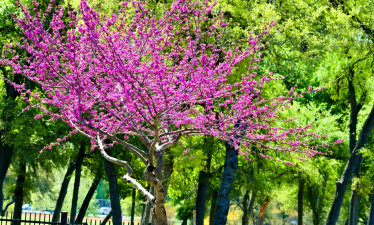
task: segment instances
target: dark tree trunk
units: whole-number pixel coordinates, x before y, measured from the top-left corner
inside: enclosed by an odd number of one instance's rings
[[[211,205],[210,212],[209,225],[214,225],[214,221],[216,212],[217,201],[218,195],[218,189],[214,189],[212,194]]]
[[[72,201],[71,212],[71,223],[74,224],[75,219],[77,215],[77,206],[79,191],[81,175],[82,164],[85,151],[85,145],[82,143],[80,147],[78,156],[76,162],[75,180],[74,185]]]
[[[349,140],[349,148],[351,155],[356,145],[357,119],[360,105],[358,106],[357,104],[354,85],[353,84],[353,79],[354,73],[352,68],[350,71],[351,77],[352,78],[348,80],[349,92],[349,100],[351,107],[350,120],[349,127],[350,131],[349,135],[350,139]],[[360,199],[359,198],[358,190],[352,190],[351,195],[349,211],[348,225],[357,225],[358,219],[358,211]],[[358,178],[360,177],[360,173],[361,165],[357,165],[353,176]]]
[[[63,180],[59,194],[56,204],[53,216],[52,222],[56,223],[59,222],[60,216],[61,211],[65,197],[67,193],[67,191],[71,177],[75,169],[76,165],[74,159],[74,161],[70,163],[66,173]]]
[[[144,215],[141,222],[141,225],[148,225],[150,220],[150,211],[152,207],[152,203],[147,200],[147,205],[146,203],[145,209],[143,215]],[[152,194],[154,194],[154,188],[151,184],[149,192]]]
[[[254,190],[251,197],[247,210],[247,216],[245,221],[245,225],[248,225],[249,221],[249,215],[252,214],[253,209],[257,193],[257,190]]]
[[[196,199],[196,206],[195,204],[196,210],[196,225],[202,225],[204,224],[204,220],[206,205],[207,198],[208,194],[209,184],[210,168],[212,156],[211,154],[212,150],[208,155],[207,162],[204,170],[199,171],[199,178],[197,194]]]
[[[303,203],[304,187],[304,180],[301,178],[299,178],[299,182],[298,199],[298,225],[302,225],[303,223]]]
[[[234,180],[235,173],[238,167],[238,151],[230,144],[226,143],[226,152],[224,168],[219,189],[216,212],[215,215],[215,224],[226,224],[227,220],[227,217],[229,209],[230,197],[229,195],[231,190],[231,186]]]
[[[77,224],[82,224],[82,222],[83,220],[89,205],[90,201],[92,198],[99,183],[101,178],[101,173],[98,173],[95,178],[83,202],[79,212],[77,218],[75,222]]]
[[[246,190],[245,194],[243,198],[243,210],[242,225],[246,225],[247,223],[248,217],[248,213],[247,209],[248,207],[247,203],[248,205],[249,195],[249,190]]]
[[[336,189],[331,209],[326,222],[326,225],[335,225],[339,217],[340,211],[342,205],[345,192],[355,170],[356,166],[361,166],[363,159],[362,154],[357,152],[366,145],[374,125],[374,106],[373,106],[363,126],[361,131],[356,145],[354,150],[351,155],[347,163],[340,180],[336,182]]]
[[[102,222],[101,221],[100,225],[104,225],[109,221],[112,216],[112,209],[106,216]]]
[[[351,191],[351,195],[349,211],[348,225],[357,225],[358,223],[358,215],[360,200],[358,189],[356,189]],[[353,176],[359,178],[360,176],[361,165],[363,160],[363,157],[361,157],[361,159],[357,166],[356,167]]]
[[[134,220],[135,208],[135,204],[136,190],[137,189],[133,188],[132,195],[132,201],[131,216],[131,225],[134,225]]]
[[[372,195],[370,208],[369,212],[368,221],[367,225],[374,225],[374,190],[373,188],[373,193]]]
[[[105,160],[105,166],[107,177],[108,177],[109,185],[110,198],[111,202],[112,214],[113,224],[115,225],[119,225],[122,223],[121,208],[120,204],[119,193],[117,183],[117,178],[115,170],[113,163],[109,162],[110,161]]]
[[[264,220],[265,213],[267,205],[269,204],[270,200],[265,200],[263,204],[261,205],[260,210],[258,221],[257,220],[257,225],[262,225]]]
[[[1,196],[0,197],[0,215],[3,216],[4,216],[6,211],[7,211],[7,207],[3,208],[3,202],[5,195],[4,197],[3,185],[5,178],[7,172],[13,155],[13,147],[11,147],[5,144],[3,145],[0,140],[0,185]]]
[[[13,219],[21,219],[22,213],[22,209],[24,192],[24,188],[26,177],[26,164],[23,162],[20,163],[20,168],[18,173],[16,185],[14,195],[15,193],[15,202]],[[21,223],[19,222],[13,222],[13,225],[18,225]]]
[[[164,201],[168,200],[167,199],[167,195],[168,189],[170,182],[171,176],[173,172],[174,161],[173,156],[170,152],[166,152],[164,156],[165,157],[164,162],[164,174],[162,182],[164,189]]]

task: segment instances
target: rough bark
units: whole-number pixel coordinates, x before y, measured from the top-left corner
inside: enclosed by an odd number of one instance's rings
[[[214,221],[216,212],[217,201],[218,195],[218,189],[214,189],[212,195],[210,211],[209,225],[214,225]]]
[[[106,160],[105,161],[105,168],[109,183],[109,188],[111,204],[112,212],[112,216],[113,224],[119,225],[122,223],[121,208],[120,204],[119,193],[117,183],[117,178],[115,170],[113,163]]]
[[[74,185],[72,200],[71,213],[71,221],[73,225],[77,214],[77,204],[79,192],[80,183],[81,175],[82,164],[85,150],[85,146],[83,143],[80,147],[78,156],[76,162],[75,180]]]
[[[229,195],[231,190],[231,186],[234,180],[234,176],[236,171],[238,167],[238,151],[230,144],[226,143],[226,152],[224,168],[219,189],[216,212],[215,215],[215,224],[226,224],[227,220],[227,217],[229,209],[230,197]]]
[[[101,173],[98,173],[95,178],[87,194],[86,195],[79,212],[75,222],[77,224],[81,224],[83,220],[87,210],[90,202],[101,179]]]
[[[60,216],[61,211],[65,197],[67,193],[67,191],[71,177],[76,167],[75,160],[72,160],[74,161],[70,163],[61,186],[58,198],[56,204],[52,220],[52,222],[56,223],[59,222]]]
[[[24,188],[26,177],[26,164],[23,162],[20,163],[20,168],[18,172],[17,180],[14,195],[15,193],[15,202],[13,219],[21,219],[22,211],[23,200],[24,194]],[[19,222],[13,222],[13,225],[18,225],[21,223]]]
[[[112,209],[106,216],[102,222],[101,221],[100,225],[104,225],[109,221],[112,216]]]
[[[266,208],[270,201],[270,199],[266,199],[268,200],[265,200],[263,204],[261,205],[260,210],[259,219],[258,217],[257,225],[262,225],[263,223],[265,214]]]
[[[374,225],[374,188],[373,191],[372,195],[370,208],[369,212],[368,221],[367,225]]]
[[[360,166],[363,159],[362,154],[357,152],[366,145],[374,125],[374,106],[373,106],[363,126],[361,131],[356,145],[347,163],[340,180],[336,182],[336,189],[333,201],[328,217],[326,221],[326,225],[335,225],[339,217],[340,211],[342,205],[345,192],[355,170],[356,166]]]
[[[195,208],[196,206],[196,225],[202,225],[204,224],[204,220],[206,205],[207,198],[208,194],[209,184],[210,168],[212,156],[211,154],[212,150],[208,155],[206,165],[204,169],[199,172],[198,191],[197,189],[196,203]]]
[[[7,211],[7,207],[3,208],[4,192],[3,188],[3,184],[5,179],[6,174],[10,165],[13,154],[13,147],[9,146],[5,144],[3,145],[0,140],[0,143],[0,189],[1,193],[0,200],[0,215],[3,216],[4,216],[6,211]]]
[[[134,220],[135,208],[135,204],[136,190],[137,189],[133,188],[132,193],[132,201],[131,216],[131,225],[134,225]]]
[[[298,225],[302,225],[303,223],[303,203],[304,187],[304,180],[301,178],[299,178],[299,182],[298,199]]]

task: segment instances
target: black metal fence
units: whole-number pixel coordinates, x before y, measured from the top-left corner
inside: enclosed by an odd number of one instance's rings
[[[13,212],[9,213],[7,211],[4,217],[0,217],[0,225],[14,225],[12,224],[21,225],[39,225],[43,224],[60,225],[69,225],[70,223],[70,217],[67,212],[61,212],[60,222],[52,222],[52,218],[53,216],[52,214],[34,213],[22,213],[22,215],[21,219],[14,219],[14,214]],[[86,218],[84,222],[81,224],[73,224],[76,225],[100,225],[104,218],[102,220]],[[122,225],[130,225],[130,222],[126,223],[127,222],[122,222]],[[110,220],[105,224],[109,225],[112,225],[111,221]],[[136,224],[139,225],[139,223]]]

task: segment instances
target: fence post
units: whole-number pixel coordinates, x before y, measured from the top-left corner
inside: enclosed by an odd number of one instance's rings
[[[68,212],[64,211],[62,211],[61,214],[61,225],[66,225],[67,223]]]

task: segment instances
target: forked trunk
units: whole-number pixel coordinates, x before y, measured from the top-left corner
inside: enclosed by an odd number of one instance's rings
[[[63,182],[62,182],[59,194],[56,204],[52,220],[52,222],[56,223],[59,222],[60,215],[64,200],[67,193],[68,186],[71,179],[71,175],[72,175],[75,169],[75,160],[72,160],[74,161],[70,163],[64,178]]]
[[[336,182],[336,190],[334,195],[334,199],[328,216],[325,225],[335,225],[338,220],[340,214],[340,210],[343,202],[345,192],[357,166],[361,166],[361,163],[364,157],[359,152],[360,149],[366,146],[371,132],[374,126],[374,104],[360,132],[358,140],[354,150],[350,156],[342,175],[339,181]]]
[[[262,225],[263,223],[265,214],[266,208],[270,201],[270,199],[266,200],[265,201],[261,206],[260,209],[259,219],[258,217],[257,225]]]
[[[89,205],[90,201],[92,198],[99,183],[101,178],[101,173],[97,174],[83,202],[78,214],[77,218],[75,222],[77,224],[82,224],[82,222],[83,220]]]

